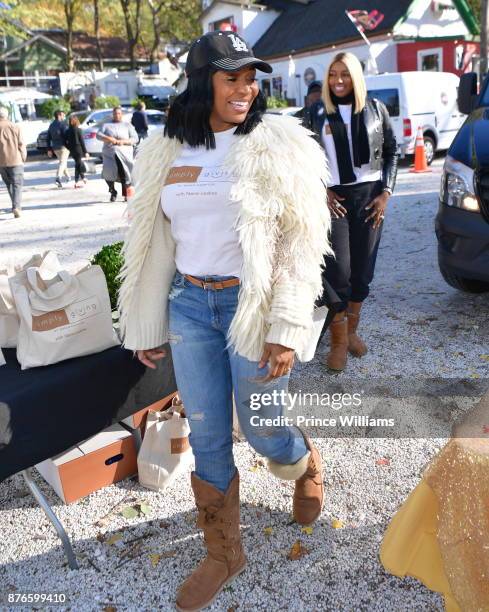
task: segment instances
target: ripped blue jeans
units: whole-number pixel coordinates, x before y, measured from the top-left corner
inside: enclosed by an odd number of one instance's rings
[[[169,297],[169,337],[178,389],[184,404],[191,432],[189,440],[195,457],[196,475],[225,493],[236,471],[233,455],[232,425],[233,421],[232,398],[233,392],[241,431],[249,443],[259,454],[283,464],[294,464],[308,452],[303,437],[297,427],[278,424],[263,423],[259,419],[273,419],[287,412],[282,398],[288,391],[288,375],[265,383],[256,380],[268,373],[268,365],[259,370],[257,362],[252,362],[234,352],[232,348],[226,348],[228,330],[237,307],[239,286],[216,290],[202,289],[192,284],[177,271]],[[223,280],[230,277],[208,276],[205,280]]]

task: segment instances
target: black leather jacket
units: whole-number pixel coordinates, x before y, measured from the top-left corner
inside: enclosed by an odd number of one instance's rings
[[[396,183],[397,167],[397,144],[387,109],[382,102],[374,98],[367,98],[366,105],[363,111],[367,130],[370,150],[370,166],[372,170],[382,170],[382,181],[383,187],[393,191]],[[311,106],[304,115],[303,125],[315,133],[319,143],[323,146],[321,135],[326,115],[324,103],[320,100]]]

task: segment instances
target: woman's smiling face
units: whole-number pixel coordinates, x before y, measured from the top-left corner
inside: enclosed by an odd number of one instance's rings
[[[346,65],[342,61],[333,62],[329,72],[328,79],[329,86],[332,93],[339,97],[343,97],[347,96],[353,92],[353,82],[349,71]]]
[[[255,68],[247,67],[242,70],[234,72],[228,72],[220,70],[213,74],[212,80],[214,95],[213,108],[210,117],[210,123],[211,127],[214,132],[224,131],[244,122],[252,104],[259,93],[259,89],[257,81],[255,77],[256,72]]]

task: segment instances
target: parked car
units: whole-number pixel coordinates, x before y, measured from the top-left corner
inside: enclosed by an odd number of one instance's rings
[[[97,133],[104,123],[110,122],[111,116],[111,111],[110,116],[95,124],[82,130],[87,151],[91,156],[101,158],[102,154],[103,142],[97,139]],[[150,133],[156,129],[163,129],[166,122],[166,115],[162,111],[156,110],[146,110]],[[130,122],[132,115],[132,108],[131,111],[123,113],[123,121]]]
[[[80,122],[80,127],[82,130],[100,122],[108,120],[112,114],[112,109],[98,109],[100,110],[89,111],[91,110],[73,112],[68,115],[68,119],[71,116],[77,116]],[[48,133],[46,129],[38,135],[37,142],[37,150],[41,153],[47,153],[47,137]]]
[[[444,166],[441,184],[439,208],[435,224],[438,243],[438,261],[441,274],[449,285],[461,290],[474,293],[489,291],[489,77],[485,79],[479,96],[477,93],[477,77],[474,72],[461,76],[458,95],[458,106],[461,112],[469,114],[449,149]]]
[[[465,117],[457,108],[457,91],[459,80],[455,74],[443,72],[413,71],[412,72],[392,73],[365,76],[369,96],[379,99],[387,106],[393,125],[401,156],[414,154],[416,137],[418,126],[422,126],[427,163],[431,164],[437,151],[448,150]]]

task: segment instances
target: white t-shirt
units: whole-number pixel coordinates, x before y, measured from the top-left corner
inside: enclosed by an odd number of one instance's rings
[[[331,176],[330,184],[327,186],[333,186],[340,185],[340,177],[335,145],[328,119],[326,118],[323,125],[322,137],[329,165]],[[382,174],[380,170],[371,170],[369,162],[359,167],[352,166],[357,180],[351,184],[381,180]],[[338,105],[339,112],[346,127],[347,131],[351,159],[353,164],[353,153],[351,129],[351,118],[352,104],[346,105]]]
[[[216,149],[207,150],[205,146],[191,147],[185,143],[179,156],[170,170],[161,195],[161,203],[163,211],[171,223],[171,232],[176,244],[176,266],[180,273],[196,276],[207,276],[214,275],[239,277],[242,264],[242,253],[237,231],[234,227],[238,213],[238,204],[229,199],[231,187],[237,180],[223,164],[233,142],[235,126],[231,130],[215,133]]]

